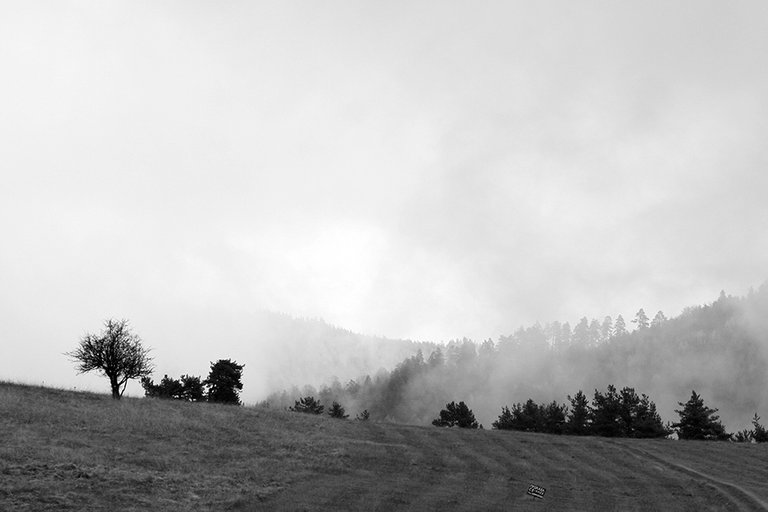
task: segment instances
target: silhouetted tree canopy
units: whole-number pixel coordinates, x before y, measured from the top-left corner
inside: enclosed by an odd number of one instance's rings
[[[312,414],[323,414],[324,406],[319,403],[313,396],[307,396],[295,402],[294,406],[288,409],[294,412]]]
[[[768,432],[764,426],[759,423],[760,418],[756,412],[752,420],[753,427],[752,436],[755,442],[759,443],[768,442]]]
[[[343,406],[341,406],[337,401],[333,401],[332,405],[329,410],[328,413],[330,417],[338,419],[346,419],[349,415],[345,414],[345,410]]]
[[[204,387],[200,377],[196,376],[183,375],[177,380],[165,375],[157,385],[148,377],[143,377],[140,382],[145,391],[145,396],[166,399],[174,399],[188,401],[202,401],[204,397]]]
[[[680,415],[680,421],[671,425],[676,431],[680,439],[705,440],[725,440],[729,438],[731,434],[726,433],[724,426],[720,423],[719,418],[716,414],[717,409],[712,409],[705,405],[703,399],[693,390],[689,401],[685,403],[679,402],[678,404],[684,408],[674,411]]]
[[[78,373],[84,373],[92,371],[99,371],[109,379],[113,399],[119,399],[122,395],[129,380],[147,377],[153,372],[152,359],[148,356],[149,350],[144,348],[140,337],[136,334],[132,333],[127,320],[118,320],[110,319],[105,322],[105,328],[99,335],[87,334],[81,339],[79,346],[73,351],[66,354],[74,361],[78,363],[77,367]]]
[[[566,422],[565,429],[566,433],[573,435],[586,435],[590,433],[589,416],[589,404],[588,400],[583,392],[579,390],[574,397],[568,396],[568,399],[571,405],[569,413]]]
[[[243,387],[241,379],[244,366],[237,363],[229,359],[220,359],[216,363],[212,363],[208,377],[203,383],[207,389],[207,399],[209,402],[240,405],[239,392]]]
[[[595,390],[595,398],[591,408],[584,393],[580,391],[573,397],[568,397],[571,404],[571,410],[564,404],[559,404],[555,401],[540,405],[530,398],[524,403],[514,404],[512,408],[504,407],[497,421],[493,422],[493,428],[501,430],[515,430],[556,434],[593,435],[616,437],[660,437],[669,434],[656,411],[655,405],[645,394],[638,398],[633,388],[624,387],[619,393],[611,384],[605,394]]]
[[[453,402],[446,404],[446,408],[440,411],[440,417],[433,420],[432,424],[436,426],[445,427],[451,427],[456,426],[460,428],[470,428],[474,429],[478,428],[478,422],[476,421],[473,413],[463,401],[457,404]]]

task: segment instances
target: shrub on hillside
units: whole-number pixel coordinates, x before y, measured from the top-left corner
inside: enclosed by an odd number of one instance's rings
[[[446,408],[440,411],[440,416],[432,421],[433,425],[441,427],[453,427],[477,429],[478,425],[473,413],[463,401],[457,404],[453,401],[446,404]]]
[[[329,416],[333,418],[340,419],[346,419],[349,415],[345,414],[345,410],[343,406],[341,406],[337,401],[333,401],[332,405],[328,412]]]
[[[366,409],[356,415],[356,420],[361,421],[368,421],[370,418],[370,414],[368,410]]]
[[[324,406],[319,403],[313,396],[307,396],[296,401],[294,407],[289,407],[289,411],[309,414],[323,414]]]
[[[739,443],[748,443],[753,440],[754,432],[748,429],[744,429],[735,433],[731,436],[731,441]]]
[[[199,377],[195,376],[182,375],[179,380],[171,378],[166,374],[161,380],[159,384],[154,384],[154,381],[148,377],[142,377],[141,384],[145,392],[145,396],[149,397],[165,399],[174,399],[188,401],[200,401],[204,399],[203,385]]]
[[[202,401],[204,398],[204,387],[203,382],[199,376],[183,375],[180,378],[182,389],[182,399],[189,401]]]

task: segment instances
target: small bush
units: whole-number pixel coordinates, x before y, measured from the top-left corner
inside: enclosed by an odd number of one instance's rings
[[[345,410],[343,406],[341,406],[338,402],[334,401],[331,407],[328,412],[329,416],[333,418],[340,419],[346,419],[349,415],[345,414]]]
[[[742,443],[747,443],[751,442],[754,437],[754,432],[747,429],[745,429],[732,435],[731,440],[735,442]]]
[[[311,396],[307,396],[295,402],[295,406],[289,407],[289,411],[309,414],[323,414],[324,406],[319,403],[315,398]]]

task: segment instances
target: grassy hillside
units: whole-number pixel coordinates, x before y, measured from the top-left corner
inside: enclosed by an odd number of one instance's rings
[[[105,396],[0,383],[0,510],[141,510],[164,511],[207,510],[633,510],[768,510],[768,446],[660,440],[619,440],[563,437],[510,432],[457,430],[335,420],[273,410],[171,402],[146,399],[127,399],[117,402]],[[539,502],[525,493],[530,482],[547,488],[545,498]]]

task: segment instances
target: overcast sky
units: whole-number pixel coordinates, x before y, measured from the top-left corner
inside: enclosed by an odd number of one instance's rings
[[[439,341],[458,337],[495,338],[536,322],[622,314],[629,320],[640,307],[674,316],[686,306],[713,301],[721,289],[738,295],[768,279],[768,2],[651,1],[455,2],[450,1],[214,2],[152,0],[115,2],[18,1],[0,3],[0,324],[2,343],[0,378],[32,371],[18,362],[22,353],[48,354],[70,374],[73,368],[59,354],[110,316],[130,318],[140,333],[173,332],[167,322],[217,311],[236,316],[263,309],[324,320],[361,333]]]

